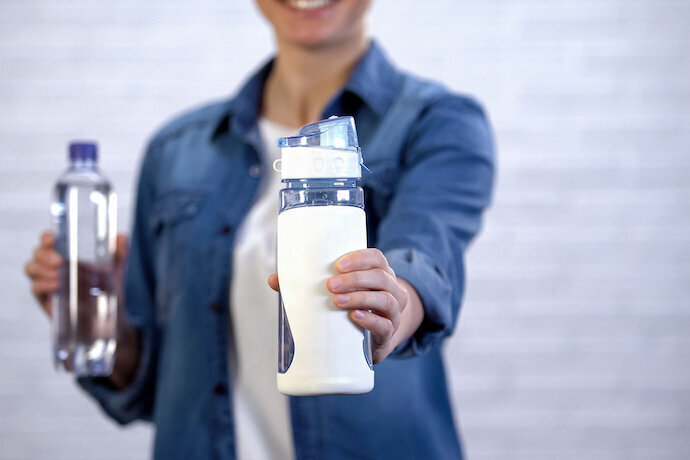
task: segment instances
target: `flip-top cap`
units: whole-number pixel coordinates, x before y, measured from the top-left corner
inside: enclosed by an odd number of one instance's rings
[[[356,129],[353,117],[345,117],[333,117],[302,127],[296,136],[280,138],[278,144],[281,149],[281,159],[274,162],[274,169],[281,172],[281,179],[338,178],[361,178],[361,151],[358,144]]]

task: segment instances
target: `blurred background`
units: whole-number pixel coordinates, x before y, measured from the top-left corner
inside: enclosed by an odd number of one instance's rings
[[[494,205],[487,215],[484,231],[468,253],[468,286],[458,330],[445,347],[453,399],[469,459],[690,459],[690,13],[688,0],[426,0],[377,0],[371,15],[371,31],[401,68],[442,81],[455,90],[470,93],[482,100],[492,117],[499,148],[499,176]],[[55,375],[49,355],[49,325],[31,298],[22,269],[48,222],[48,201],[53,182],[66,165],[66,143],[73,138],[95,138],[101,143],[101,165],[120,193],[120,231],[129,230],[134,184],[143,146],[153,130],[182,109],[232,94],[249,72],[272,53],[272,37],[250,0],[43,0],[4,0],[0,1],[0,409],[0,459],[146,459],[150,455],[152,430],[144,424],[118,428],[64,375]]]

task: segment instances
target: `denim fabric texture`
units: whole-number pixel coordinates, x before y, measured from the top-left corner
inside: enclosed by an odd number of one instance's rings
[[[394,68],[374,41],[345,85],[329,102],[322,116],[354,115],[365,162],[372,172],[363,175],[369,244],[382,250],[397,275],[409,281],[417,290],[425,307],[425,320],[415,335],[375,368],[375,389],[368,394],[351,396],[290,397],[290,406],[297,459],[458,459],[463,457],[448,392],[440,345],[455,329],[464,288],[465,269],[462,255],[480,228],[481,215],[490,202],[494,173],[494,148],[490,126],[480,105],[470,97],[454,94],[440,85],[413,77]],[[119,424],[143,419],[156,424],[154,451],[155,459],[235,459],[235,443],[227,360],[233,339],[228,332],[228,307],[231,258],[236,231],[251,205],[263,174],[274,174],[270,165],[261,165],[258,153],[262,147],[257,125],[263,85],[272,65],[271,61],[261,68],[231,100],[202,107],[180,116],[162,128],[150,142],[142,164],[125,284],[126,310],[141,336],[142,354],[136,380],[124,390],[114,391],[103,378],[79,378],[79,382]]]

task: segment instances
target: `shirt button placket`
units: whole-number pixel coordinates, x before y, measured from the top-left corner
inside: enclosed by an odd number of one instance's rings
[[[226,394],[226,386],[222,383],[217,383],[213,388],[213,394],[217,396],[221,396]]]

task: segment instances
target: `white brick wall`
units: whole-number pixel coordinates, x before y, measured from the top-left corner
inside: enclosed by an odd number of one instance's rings
[[[495,204],[486,221],[486,230],[468,255],[468,291],[459,328],[446,350],[457,412],[470,459],[690,459],[690,243],[690,3],[685,0],[497,0],[493,2],[378,0],[371,15],[372,30],[400,66],[446,82],[450,87],[477,95],[491,112],[500,148],[500,174]],[[47,322],[33,305],[21,270],[40,232],[47,224],[46,207],[50,186],[64,164],[65,144],[69,138],[88,136],[99,139],[103,149],[103,165],[121,193],[121,230],[128,229],[133,181],[143,144],[153,129],[173,113],[198,102],[229,94],[271,49],[270,35],[250,1],[210,0],[186,1],[2,0],[0,8],[0,280],[0,459],[147,459],[152,431],[140,424],[122,430],[104,418],[64,375],[55,375],[50,366]]]

